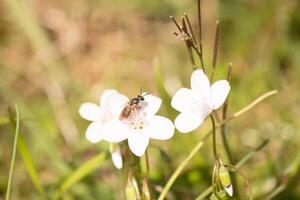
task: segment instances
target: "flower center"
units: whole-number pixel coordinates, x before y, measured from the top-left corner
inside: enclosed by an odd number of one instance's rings
[[[191,103],[190,108],[192,112],[192,113],[198,116],[200,115],[201,117],[203,114],[207,114],[211,112],[211,106],[208,100],[204,98],[200,100],[203,102],[199,102],[199,100],[193,100],[192,105]]]
[[[130,117],[131,118],[129,118],[124,122],[128,124],[129,128],[130,129],[134,131],[139,131],[145,128],[146,124],[145,120],[146,114],[142,109],[141,110],[137,110],[133,111],[133,112]]]

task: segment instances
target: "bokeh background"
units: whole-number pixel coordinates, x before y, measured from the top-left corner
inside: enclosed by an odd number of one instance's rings
[[[167,92],[171,95],[182,86],[189,87],[189,78],[192,71],[185,46],[181,41],[176,40],[172,33],[176,28],[169,18],[170,14],[179,20],[184,11],[188,13],[192,22],[196,26],[196,1],[146,0],[131,1],[111,0],[2,0],[0,4],[0,142],[0,200],[4,195],[6,188],[13,143],[13,135],[10,126],[7,122],[7,106],[17,103],[20,107],[21,119],[21,134],[25,140],[38,173],[38,179],[49,197],[53,195],[65,178],[81,165],[97,154],[108,151],[108,143],[90,144],[85,138],[85,132],[88,122],[79,117],[78,110],[81,103],[88,101],[97,103],[102,91],[108,88],[114,88],[130,96],[135,96],[141,88],[161,96],[159,82],[163,79]],[[249,179],[255,199],[265,199],[269,193],[283,186],[283,190],[272,199],[300,199],[300,153],[299,149],[300,107],[300,0],[228,0],[224,1],[202,0],[202,10],[204,58],[207,69],[211,64],[215,23],[218,18],[221,22],[221,31],[219,57],[217,67],[217,80],[226,77],[228,63],[233,62],[232,87],[229,99],[229,113],[233,113],[249,103],[258,96],[270,90],[277,89],[279,94],[263,102],[251,111],[228,124],[228,139],[236,162],[268,137],[269,143],[265,148],[258,152],[240,169]],[[163,186],[179,163],[185,158],[194,145],[210,128],[209,119],[195,134],[186,135],[178,133],[168,142],[151,141],[149,152],[151,171],[150,175],[153,186]],[[121,171],[115,169],[109,157],[102,165],[68,190],[62,198],[67,200],[78,199],[99,199],[103,200],[124,199],[125,178]],[[189,164],[171,189],[170,199],[194,199],[211,184],[211,176],[213,161],[210,139]],[[12,200],[42,199],[26,170],[22,157],[18,153],[15,167],[12,192]],[[160,113],[174,118],[176,112],[163,106]],[[246,198],[243,181],[238,177],[241,200]],[[223,153],[223,147],[219,136],[218,149]]]

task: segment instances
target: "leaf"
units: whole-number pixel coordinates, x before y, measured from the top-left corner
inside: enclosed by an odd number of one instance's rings
[[[106,156],[106,153],[101,153],[89,160],[79,167],[65,179],[58,190],[54,195],[54,198],[55,200],[60,198],[65,192],[82,179],[88,175],[101,166],[105,160]]]
[[[15,105],[16,113],[17,122],[15,124],[11,123],[13,125],[15,134],[14,133],[15,138],[14,139],[13,150],[11,162],[10,167],[8,181],[6,195],[5,199],[8,200],[10,199],[10,195],[11,189],[12,179],[14,166],[16,155],[18,142],[19,130],[20,119],[19,118],[19,111],[17,105]]]
[[[46,193],[43,188],[41,184],[40,179],[37,172],[36,168],[29,150],[24,137],[22,134],[19,135],[18,150],[21,155],[26,170],[29,175],[32,182],[38,192],[43,199],[47,199],[46,197]],[[8,107],[9,118],[12,128],[15,132],[16,129],[16,122],[14,118],[14,114],[10,107],[9,109]]]

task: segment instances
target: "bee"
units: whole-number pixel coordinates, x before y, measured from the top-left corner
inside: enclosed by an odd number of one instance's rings
[[[133,98],[129,101],[128,100],[127,104],[122,111],[119,117],[119,121],[120,120],[128,119],[134,112],[139,110],[144,106],[146,105],[146,102],[144,102],[144,96],[145,96],[149,93],[143,94],[145,95],[140,94]],[[142,104],[143,102],[143,106]]]

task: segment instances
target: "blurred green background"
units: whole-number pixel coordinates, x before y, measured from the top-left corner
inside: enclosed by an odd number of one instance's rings
[[[157,79],[162,75],[167,92],[171,95],[182,86],[188,87],[190,75],[192,71],[185,46],[171,34],[176,28],[169,18],[170,14],[179,20],[184,11],[188,13],[193,24],[196,28],[196,1],[146,0],[127,1],[115,0],[30,0],[2,0],[0,4],[0,142],[0,200],[4,195],[6,188],[13,143],[13,135],[10,126],[7,122],[7,106],[16,103],[20,106],[21,120],[21,135],[24,137],[38,173],[38,179],[49,197],[53,195],[64,179],[82,164],[94,156],[108,150],[108,143],[89,144],[85,138],[85,130],[88,123],[79,116],[78,109],[81,103],[88,101],[97,103],[102,92],[108,88],[114,88],[129,96],[135,96],[141,88],[161,96]],[[300,0],[226,0],[222,1],[210,0],[202,0],[202,10],[204,58],[207,69],[211,64],[216,19],[220,19],[221,25],[220,47],[216,79],[226,78],[228,62],[233,62],[233,73],[232,88],[229,99],[229,113],[234,113],[263,93],[276,88],[280,93],[265,101],[249,112],[228,124],[228,139],[236,162],[268,137],[270,143],[240,169],[249,179],[255,199],[264,199],[275,189],[282,186],[284,190],[272,199],[300,199],[300,169],[299,132],[300,124]],[[164,185],[176,167],[186,156],[199,139],[211,128],[209,120],[195,133],[186,135],[178,133],[168,142],[152,141],[149,150],[152,185],[157,188]],[[62,198],[68,200],[77,199],[96,200],[125,199],[123,191],[125,179],[121,171],[116,170],[108,157],[102,165],[68,190]],[[185,200],[194,199],[211,184],[211,176],[213,161],[210,139],[204,146],[184,171],[171,189],[169,200]],[[41,199],[41,196],[30,179],[21,156],[18,153],[13,177],[12,199]],[[174,119],[176,112],[163,105],[160,113]],[[238,177],[241,199],[246,199],[243,180]],[[171,160],[166,161],[159,152],[160,147]],[[218,131],[218,149],[224,152]]]

